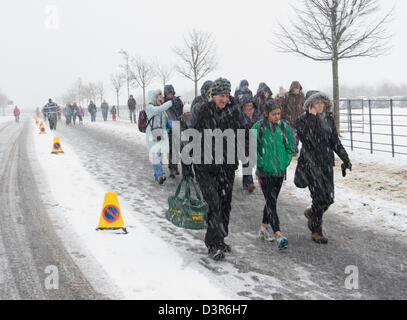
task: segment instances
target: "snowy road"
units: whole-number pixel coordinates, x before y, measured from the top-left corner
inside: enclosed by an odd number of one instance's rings
[[[98,184],[116,192],[125,202],[124,218],[130,233],[126,238],[95,233],[93,224],[102,201],[99,195],[95,206],[85,218],[77,214],[77,207],[83,204],[69,193],[62,199],[73,203],[64,208],[64,202],[55,203],[40,167],[35,161],[34,152],[45,154],[42,160],[49,158],[51,136],[39,137],[31,119],[17,125],[11,120],[0,122],[0,299],[98,299],[108,297],[162,298],[170,296],[174,298],[221,297],[259,299],[407,299],[407,260],[406,239],[385,233],[379,234],[376,228],[358,227],[331,209],[326,216],[325,229],[330,241],[328,246],[321,247],[311,242],[303,212],[308,204],[293,196],[288,183],[284,186],[279,201],[279,211],[283,230],[290,242],[289,250],[281,254],[274,245],[257,240],[257,236],[264,200],[259,190],[250,196],[242,192],[240,176],[236,178],[229,239],[234,251],[222,264],[209,260],[203,243],[204,231],[195,232],[178,229],[164,219],[168,195],[174,192],[178,181],[168,181],[162,188],[153,183],[153,174],[143,139],[136,126],[121,122],[96,123],[74,128],[59,125],[57,135],[69,152],[60,158],[50,157],[48,165],[57,164],[74,152],[85,169]],[[176,278],[195,279],[199,288],[182,284],[189,294],[182,295],[176,282],[165,282],[167,277],[143,273],[132,282],[128,280],[128,274],[145,267],[159,271],[162,266],[148,265],[164,262],[172,265]],[[86,187],[77,184],[89,182],[89,188],[95,188],[88,178],[78,177],[79,172],[69,171],[67,166],[67,172],[52,185],[73,184],[60,190],[76,190],[87,195]],[[88,245],[74,244],[76,236],[69,227],[60,223],[65,211],[65,215],[83,224],[83,233],[90,232],[84,239]],[[46,267],[57,266],[59,273],[59,290],[47,290],[44,284],[47,276]],[[344,272],[348,266],[357,266],[359,273],[359,290],[345,289],[345,280],[349,275]],[[129,254],[126,247],[116,252],[116,258],[108,257],[115,251],[107,248],[108,244],[134,246],[134,255]],[[164,239],[168,251],[159,259],[152,256],[161,245],[155,239]],[[133,265],[140,253],[152,255],[142,264]],[[108,283],[113,279],[123,291],[124,295]],[[147,235],[145,227],[153,233],[144,242],[140,235]],[[113,262],[127,255],[120,267]],[[177,266],[180,262],[176,254],[182,258],[182,270]],[[98,242],[102,242],[106,252],[101,251]],[[93,190],[94,195],[104,190]],[[154,278],[161,282],[151,283]]]
[[[42,202],[37,185],[38,181],[34,181],[34,175],[27,151],[27,143],[29,139],[30,120],[23,121],[18,125],[13,121],[0,123],[0,249],[0,300],[5,299],[100,299],[104,297],[95,291],[74,262],[55,232],[55,226],[51,221]],[[47,278],[55,269],[46,269],[50,266],[58,267],[59,273],[58,290],[51,290],[46,286]]]
[[[274,244],[263,243],[256,238],[264,203],[263,197],[257,189],[254,195],[248,196],[242,192],[240,178],[236,179],[231,220],[229,241],[233,247],[234,253],[228,256],[225,263],[218,263],[208,260],[203,241],[204,232],[193,232],[177,229],[164,219],[168,195],[174,192],[177,182],[172,181],[159,188],[153,181],[153,173],[144,144],[136,126],[120,122],[109,122],[92,124],[88,123],[82,127],[67,127],[60,125],[57,132],[62,141],[70,144],[86,169],[102,184],[116,192],[131,205],[133,211],[129,214],[135,215],[154,233],[175,247],[183,257],[186,265],[199,261],[200,271],[212,279],[214,283],[236,293],[242,298],[257,299],[308,299],[312,298],[333,299],[407,299],[407,253],[405,239],[379,234],[368,227],[361,229],[351,225],[331,211],[326,215],[325,230],[330,239],[329,246],[318,246],[311,242],[303,212],[308,204],[289,197],[283,188],[279,201],[279,211],[283,230],[290,242],[290,249],[283,253],[278,252]],[[359,290],[349,290],[345,288],[345,279],[349,276],[344,272],[348,266],[356,266],[359,271]],[[130,134],[118,134],[126,131]]]

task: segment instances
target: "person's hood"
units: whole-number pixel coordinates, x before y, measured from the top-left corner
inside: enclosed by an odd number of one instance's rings
[[[165,85],[164,90],[164,95],[171,94],[173,94],[175,97],[175,90],[173,86],[174,85]]]
[[[201,94],[202,96],[206,96],[206,92],[212,87],[213,83],[213,81],[209,80],[205,82],[204,82],[201,88]]]
[[[161,94],[161,90],[157,89],[158,90],[152,90],[148,92],[148,96],[147,103],[152,105],[156,105],[156,100],[158,95]]]
[[[302,87],[300,83],[301,82],[295,81],[293,81],[290,87],[290,88],[289,92],[292,93],[294,88],[299,88],[301,92],[303,88]]]
[[[241,88],[245,85],[249,86],[249,82],[247,80],[243,80],[240,82],[239,89],[239,90],[243,92],[245,91]],[[249,91],[249,89],[248,87],[246,91]]]
[[[257,95],[262,95],[263,97],[265,93],[268,92],[270,93],[270,98],[273,94],[271,90],[267,85],[267,84],[262,82],[262,83],[259,84],[259,87],[257,91]]]
[[[305,102],[304,105],[304,109],[308,111],[309,107],[318,101],[322,100],[325,103],[326,107],[326,112],[332,112],[333,106],[332,100],[331,99],[327,94],[319,92],[317,92],[309,97]]]

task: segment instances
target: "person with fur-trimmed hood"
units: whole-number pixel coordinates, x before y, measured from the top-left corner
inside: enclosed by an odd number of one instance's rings
[[[253,98],[253,94],[251,90],[249,88],[249,82],[246,80],[242,80],[240,83],[239,87],[236,89],[234,97],[237,104],[239,104],[241,103],[241,99],[245,96],[249,96],[252,98]]]
[[[165,173],[162,166],[162,160],[163,154],[168,154],[169,151],[168,132],[172,125],[171,121],[168,119],[166,111],[172,107],[172,99],[164,103],[164,101],[161,90],[152,90],[148,92],[148,102],[146,108],[146,113],[148,121],[148,125],[146,129],[146,143],[153,165],[155,180],[158,184],[162,185],[166,181]]]
[[[222,158],[216,157],[216,152],[215,143],[210,138],[209,145],[205,146],[206,139],[202,138],[200,163],[194,163],[195,175],[203,195],[204,200],[209,204],[208,227],[205,238],[205,243],[208,249],[209,257],[215,260],[221,260],[225,257],[225,253],[231,252],[231,247],[225,243],[224,239],[228,236],[228,229],[235,173],[238,167],[237,154],[236,150],[237,142],[237,130],[241,128],[240,121],[240,114],[233,99],[230,95],[231,91],[231,83],[226,79],[220,78],[214,81],[211,94],[213,100],[203,105],[199,112],[195,129],[199,131],[203,138],[205,130],[212,130],[212,132],[218,129],[225,133],[226,130],[233,130],[235,135],[234,140],[235,150],[228,150],[228,140],[226,136],[222,136],[223,150]],[[229,163],[228,151],[234,152],[233,163]],[[210,151],[210,155],[205,153]]]
[[[298,160],[294,181],[297,187],[302,188],[308,187],[310,191],[312,200],[312,204],[311,208],[306,210],[304,214],[308,221],[308,227],[312,233],[312,240],[317,243],[322,244],[328,244],[328,239],[323,235],[322,224],[323,215],[334,202],[334,175],[333,168],[335,159],[334,151],[343,162],[342,169],[343,171],[347,169],[352,170],[352,166],[347,153],[340,140],[337,131],[332,111],[332,101],[326,94],[318,92],[312,95],[305,101],[304,105],[305,113],[300,116],[296,122],[296,128],[299,139],[302,143],[302,147],[300,156]]]

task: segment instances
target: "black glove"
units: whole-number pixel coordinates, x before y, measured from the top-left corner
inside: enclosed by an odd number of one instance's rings
[[[344,162],[341,166],[342,172],[342,176],[345,177],[346,177],[346,171],[347,169],[351,171],[352,171],[352,164],[349,162]]]

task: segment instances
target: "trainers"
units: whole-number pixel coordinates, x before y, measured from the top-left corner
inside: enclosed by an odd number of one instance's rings
[[[155,178],[155,180],[159,185],[163,185],[166,180],[166,178],[167,177],[163,176],[159,178]]]
[[[170,177],[171,179],[175,179],[175,170],[171,169],[170,170]]]
[[[328,240],[322,233],[322,232],[320,233],[312,233],[312,239],[315,243],[322,244],[328,244]]]
[[[223,244],[222,242],[219,246],[224,253],[231,253],[232,251],[232,250],[231,246],[223,242]]]
[[[260,238],[266,241],[270,242],[274,242],[275,240],[274,236],[270,227],[264,228],[262,225],[259,231],[259,238]]]
[[[288,246],[288,241],[281,233],[276,239],[278,247],[279,250],[283,250],[287,248]]]
[[[219,261],[224,259],[225,257],[225,255],[223,251],[220,246],[211,246],[208,251],[208,254],[210,258],[216,261]]]
[[[312,232],[312,222],[310,214],[311,210],[312,209],[306,209],[304,213],[304,216],[307,218],[308,222],[307,224],[310,231]]]
[[[255,185],[253,184],[249,184],[247,187],[247,189],[249,193],[253,193],[255,189]]]

